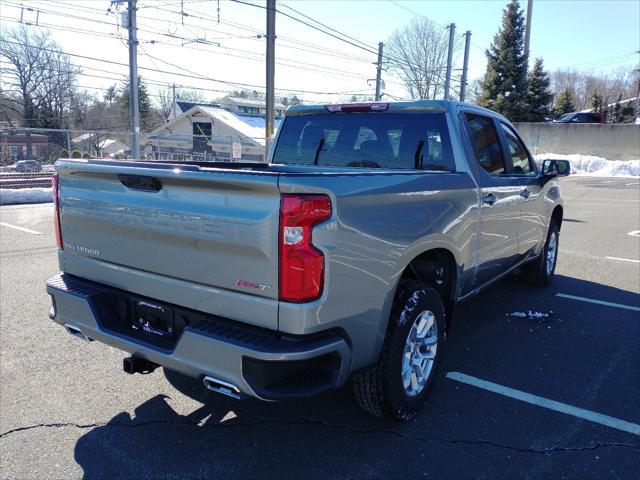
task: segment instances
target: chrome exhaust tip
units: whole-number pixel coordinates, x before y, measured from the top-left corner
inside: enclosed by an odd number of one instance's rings
[[[230,397],[236,399],[241,399],[241,393],[238,387],[232,384],[215,378],[210,376],[205,376],[203,380],[204,385],[207,389]]]
[[[91,341],[91,339],[86,336],[80,329],[74,326],[67,324],[63,325],[67,331],[72,335],[85,341]]]

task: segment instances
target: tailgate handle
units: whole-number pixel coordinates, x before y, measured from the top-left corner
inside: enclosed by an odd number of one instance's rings
[[[162,189],[162,185],[160,181],[155,178],[148,176],[119,174],[118,177],[121,183],[125,186],[130,189],[142,191],[154,192],[158,192]]]

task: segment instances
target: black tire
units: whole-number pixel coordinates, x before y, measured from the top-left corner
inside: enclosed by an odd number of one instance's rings
[[[372,415],[399,421],[408,421],[416,415],[422,406],[437,376],[443,344],[445,328],[445,311],[442,300],[436,290],[419,282],[411,280],[401,280],[391,313],[386,338],[378,362],[372,367],[354,376],[353,383],[355,398],[360,407]],[[437,334],[437,346],[431,370],[421,391],[412,396],[407,393],[403,384],[402,373],[402,366],[407,338],[418,316],[425,311],[433,312]]]
[[[547,237],[544,247],[538,258],[523,266],[522,271],[523,279],[529,284],[537,286],[546,286],[550,284],[554,278],[556,265],[558,256],[559,238],[559,229],[555,221],[551,220],[549,226]],[[555,256],[554,256],[551,269],[547,268],[547,263],[549,255],[549,247],[553,236],[555,236]]]

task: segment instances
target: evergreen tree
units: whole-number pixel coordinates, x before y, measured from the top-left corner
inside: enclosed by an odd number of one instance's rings
[[[603,113],[604,109],[604,102],[603,97],[596,92],[594,92],[591,97],[591,104],[592,108],[595,113]]]
[[[635,113],[635,109],[632,103],[628,102],[622,107],[621,112],[621,122],[624,123],[633,123],[636,116]]]
[[[528,120],[536,122],[544,121],[548,113],[548,107],[553,98],[553,93],[549,90],[550,82],[549,74],[544,69],[542,58],[537,58],[529,75],[528,84],[528,101],[530,108],[530,112]]]
[[[560,117],[568,113],[574,112],[575,108],[572,97],[570,89],[565,89],[559,94],[557,98],[555,111],[557,116]]]
[[[152,122],[153,112],[151,102],[146,85],[140,77],[138,77],[138,101],[140,121],[141,128],[144,129]],[[127,80],[121,87],[116,98],[116,101],[126,116],[129,117],[130,99],[130,92],[129,81]]]
[[[513,121],[519,121],[526,120],[529,112],[527,80],[527,58],[524,52],[524,40],[525,26],[524,15],[517,0],[511,0],[503,11],[502,25],[486,54],[488,60],[486,74],[481,84],[482,94],[478,101],[479,105],[497,111]]]
[[[114,84],[107,89],[103,97],[105,102],[111,105],[116,98],[117,96],[116,85]]]
[[[620,103],[622,100],[622,94],[620,94],[613,108],[612,117],[612,121],[615,123],[620,123],[623,121],[621,104]]]

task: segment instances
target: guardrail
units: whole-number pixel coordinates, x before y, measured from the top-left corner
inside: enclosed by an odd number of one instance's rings
[[[35,187],[46,188],[50,188],[52,185],[52,173],[0,173],[0,189],[19,189]]]

